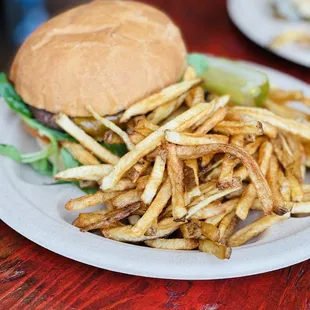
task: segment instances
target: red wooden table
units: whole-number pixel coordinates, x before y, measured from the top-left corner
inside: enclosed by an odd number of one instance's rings
[[[206,281],[183,281],[161,280],[125,275],[95,268],[67,259],[40,247],[18,234],[1,222],[0,227],[0,309],[164,309],[168,308],[212,310],[221,309],[310,309],[310,265],[309,261],[284,269],[260,275],[228,280]],[[144,2],[152,3],[167,12],[181,26],[189,51],[211,52],[217,55],[249,60],[275,68],[295,76],[310,83],[310,70],[291,63],[279,58],[260,48],[246,39],[232,24],[227,16],[225,0],[149,0]]]

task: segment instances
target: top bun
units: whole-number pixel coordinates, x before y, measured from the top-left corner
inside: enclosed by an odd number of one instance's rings
[[[19,50],[11,67],[10,78],[15,84],[16,90],[27,103],[37,108],[46,110],[53,113],[63,112],[70,116],[90,116],[85,107],[89,103],[101,115],[113,115],[127,108],[139,100],[179,80],[184,70],[186,62],[186,49],[179,30],[164,13],[148,5],[131,1],[105,1],[101,0],[77,7],[59,15],[46,22],[29,36]]]

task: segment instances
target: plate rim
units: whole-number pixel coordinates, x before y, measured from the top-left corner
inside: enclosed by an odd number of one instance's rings
[[[61,222],[49,216],[45,216],[37,228],[41,233],[33,233],[32,221],[37,217],[38,212],[45,213],[37,208],[13,186],[8,187],[5,177],[7,169],[10,169],[10,165],[4,165],[7,159],[2,159],[0,163],[0,186],[3,194],[2,205],[0,209],[0,218],[10,227],[31,241],[53,252],[73,260],[96,267],[122,273],[140,276],[166,279],[191,280],[209,280],[248,276],[280,269],[300,262],[310,258],[310,246],[305,246],[310,231],[309,227],[297,233],[278,240],[253,246],[258,252],[263,249],[272,248],[272,244],[294,244],[294,248],[288,246],[285,250],[275,255],[269,255],[262,265],[255,265],[252,260],[248,262],[248,266],[242,270],[227,272],[227,265],[234,265],[234,260],[224,261],[208,256],[213,266],[221,266],[226,270],[224,274],[207,274],[187,271],[183,274],[177,267],[185,266],[183,257],[185,251],[174,252],[140,247],[111,240],[89,234],[82,235],[77,228],[65,222]],[[253,66],[269,73],[279,74],[302,85],[310,91],[308,84],[294,77],[268,67],[249,62],[242,62],[248,65]],[[128,255],[119,261],[118,253],[106,253],[106,258],[102,259],[102,253],[96,248],[100,242],[100,248],[116,248],[119,253],[123,251]],[[160,256],[161,263],[165,262],[164,269],[150,267],[146,263],[146,258],[153,259],[153,264],[158,263],[153,256]],[[77,252],[77,245],[71,243],[76,237],[82,239],[84,243],[78,245],[78,249],[91,250],[90,258],[81,253]],[[248,251],[249,246],[234,249],[233,257],[242,257],[243,253]],[[203,256],[208,254],[196,252],[187,252],[186,254],[193,262],[197,261],[199,256]],[[69,239],[63,237],[61,233],[53,235],[53,231],[66,233]],[[51,231],[43,231],[47,222]],[[140,264],[132,264],[133,259],[140,260]],[[137,257],[141,254],[147,253],[144,258]],[[16,212],[17,208],[25,213]],[[174,266],[177,261],[181,266]],[[12,209],[11,205],[17,206]],[[26,224],[21,226],[22,221]],[[286,259],[283,261],[283,254]],[[297,237],[300,244],[296,241]],[[153,255],[156,251],[157,255]]]

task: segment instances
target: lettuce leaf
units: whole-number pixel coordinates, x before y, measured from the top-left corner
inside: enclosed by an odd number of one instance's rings
[[[53,166],[49,161],[47,158],[45,158],[32,163],[30,163],[31,167],[38,173],[42,175],[51,176],[53,176]]]
[[[199,76],[205,72],[208,68],[208,61],[205,55],[197,53],[187,54],[187,59],[188,65],[192,66],[196,71],[198,76]]]
[[[28,117],[32,117],[32,114],[27,105],[23,102],[21,98],[16,92],[12,84],[8,81],[7,77],[4,73],[0,73],[0,96],[3,97],[11,109],[24,116]]]

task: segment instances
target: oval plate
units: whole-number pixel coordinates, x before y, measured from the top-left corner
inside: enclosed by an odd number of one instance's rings
[[[285,267],[310,258],[310,217],[298,218],[292,218],[271,228],[250,244],[234,249],[230,260],[222,261],[210,255],[196,251],[172,251],[160,250],[112,241],[90,233],[82,233],[70,224],[79,212],[69,212],[64,209],[65,204],[69,199],[83,195],[80,190],[71,185],[47,185],[52,180],[38,175],[26,166],[20,165],[6,158],[1,158],[0,167],[0,179],[1,199],[0,218],[12,228],[30,240],[54,252],[77,261],[101,268],[129,274],[159,278],[180,279],[221,279],[251,275],[265,272]],[[35,140],[25,133],[16,115],[8,109],[6,104],[1,101],[0,108],[0,143],[7,143],[16,145],[25,151],[35,150],[36,146]],[[266,72],[272,84],[285,89],[301,89],[310,96],[310,89],[306,84],[294,78],[274,70],[264,67],[247,63],[249,65]]]
[[[302,47],[295,44],[289,44],[277,49],[270,47],[270,42],[279,35],[288,30],[307,30],[310,34],[310,22],[301,21],[293,23],[288,21],[275,18],[273,14],[270,0],[229,0],[227,6],[230,17],[233,22],[242,33],[255,43],[281,57],[309,68],[310,66],[310,48]]]

